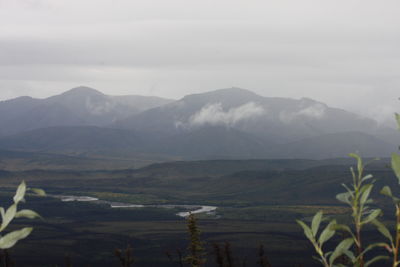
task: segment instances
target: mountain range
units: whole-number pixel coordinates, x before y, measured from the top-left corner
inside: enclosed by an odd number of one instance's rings
[[[114,122],[155,107],[172,102],[172,100],[157,97],[131,96],[111,96],[105,95],[98,91],[87,87],[77,87],[62,94],[43,99],[36,99],[26,96],[6,101],[0,102],[0,122],[2,126],[0,132],[2,136],[25,132],[31,130],[56,126],[107,126]]]
[[[309,158],[313,159],[343,157],[348,153],[357,151],[366,157],[386,156],[396,148],[397,133],[394,129],[383,128],[374,120],[340,109],[330,107],[325,104],[308,98],[296,99],[269,97],[263,97],[245,89],[235,88],[222,89],[200,94],[188,95],[179,100],[140,96],[109,96],[89,87],[77,87],[62,94],[43,99],[23,97],[0,102],[0,149],[60,153],[100,154],[126,157],[144,155],[156,158],[162,156],[186,159],[212,159],[229,158],[233,159],[270,158]]]

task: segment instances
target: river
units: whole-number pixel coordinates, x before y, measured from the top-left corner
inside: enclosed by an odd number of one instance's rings
[[[216,211],[217,207],[213,206],[193,205],[177,205],[173,204],[157,205],[147,205],[126,203],[101,200],[98,198],[86,196],[62,195],[48,195],[49,197],[53,197],[59,199],[64,202],[78,201],[79,202],[90,202],[96,204],[106,204],[113,208],[144,208],[148,207],[157,208],[165,208],[169,209],[176,208],[180,208],[186,210],[175,214],[180,217],[187,217],[191,214],[198,214],[202,213],[211,214]]]

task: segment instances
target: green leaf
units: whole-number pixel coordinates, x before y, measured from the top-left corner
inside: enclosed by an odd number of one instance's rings
[[[315,256],[312,256],[313,259],[321,263],[322,264],[324,264],[323,260]]]
[[[32,232],[33,228],[29,227],[27,227],[20,230],[14,231],[9,233],[1,238],[0,239],[0,249],[7,249],[12,247],[20,240],[25,238]]]
[[[352,198],[354,198],[354,193],[346,184],[342,183],[342,186],[345,188]]]
[[[368,199],[369,196],[373,187],[373,184],[367,184],[363,186],[360,191],[361,192],[360,203],[362,205],[364,205]]]
[[[395,113],[395,117],[397,122],[398,128],[400,131],[400,115],[397,113]]]
[[[353,179],[353,183],[357,182],[355,181],[356,177],[356,175],[354,171],[354,168],[352,167],[350,167],[350,169]]]
[[[315,215],[312,220],[311,228],[313,236],[315,237],[317,234],[322,218],[322,213],[323,215],[322,211],[318,211]]]
[[[322,247],[323,244],[334,236],[335,232],[335,231],[332,226],[336,224],[336,220],[334,220],[330,222],[322,232],[320,236],[319,237],[319,241],[318,241],[321,247]]]
[[[398,179],[400,185],[400,155],[399,155],[396,153],[392,153],[392,158],[391,162],[392,168],[395,174]]]
[[[349,250],[345,250],[344,253],[350,260],[354,262],[356,258],[353,252]]]
[[[389,186],[384,186],[380,192],[382,194],[392,198],[393,197],[391,189]]]
[[[360,156],[358,154],[354,153],[349,153],[348,156],[356,159],[357,160],[361,159],[360,158]]]
[[[36,188],[31,188],[29,189],[37,195],[40,196],[46,196],[46,192],[42,189]]]
[[[390,232],[385,225],[377,220],[373,220],[372,223],[373,224],[376,226],[378,231],[384,236],[388,239],[389,239],[392,244],[393,244],[393,238]]]
[[[17,207],[17,206],[15,203],[9,207],[5,213],[4,216],[0,229],[0,232],[4,230],[14,218],[16,213]]]
[[[371,199],[367,199],[365,203],[363,204],[371,204],[375,202]]]
[[[372,259],[366,262],[364,266],[367,267],[376,262],[382,260],[386,260],[390,258],[387,256],[377,256]]]
[[[384,248],[387,249],[391,247],[387,244],[382,242],[378,243],[374,243],[369,245],[363,250],[361,254],[359,254],[357,258],[360,259],[362,257],[368,252],[373,249],[377,247],[378,247]]]
[[[26,185],[24,181],[23,180],[19,186],[18,186],[17,190],[13,199],[14,201],[14,203],[18,204],[19,202],[23,200],[25,195],[26,189]]]
[[[339,230],[344,231],[350,234],[353,238],[355,237],[352,231],[349,226],[342,224],[336,224],[331,227],[334,230]]]
[[[349,201],[351,195],[350,194],[349,192],[343,192],[345,193],[340,193],[336,195],[336,199],[341,202],[351,205],[350,199]]]
[[[2,220],[3,221],[4,220],[5,212],[4,208],[2,207],[0,207],[0,212]]]
[[[313,236],[312,231],[305,223],[299,220],[296,220],[299,225],[303,228],[305,236],[313,243],[315,242],[315,240]]]
[[[381,210],[379,209],[375,209],[364,219],[366,220],[362,221],[362,224],[366,224],[374,220],[381,214]]]
[[[22,217],[32,219],[37,218],[41,218],[41,216],[39,214],[34,211],[26,209],[22,210],[21,210],[16,213],[15,218],[20,218]]]
[[[372,178],[374,177],[370,174],[369,174],[365,176],[364,176],[361,181],[363,182]]]
[[[331,255],[329,259],[330,266],[331,265],[332,265],[334,261],[348,250],[352,246],[354,242],[353,238],[348,238],[340,242]]]
[[[358,174],[361,174],[362,172],[363,166],[361,157],[358,154],[354,153],[350,153],[349,156],[355,158],[357,161],[357,168]]]

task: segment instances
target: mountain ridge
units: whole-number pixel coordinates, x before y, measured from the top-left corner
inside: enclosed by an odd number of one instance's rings
[[[0,102],[0,122],[3,126],[0,132],[0,136],[10,135],[41,128],[61,126],[85,125],[90,126],[107,126],[115,121],[157,106],[169,103],[173,100],[149,96],[109,96],[89,87],[79,86],[60,94],[41,99],[25,96]],[[55,116],[54,110],[65,109],[57,117],[47,123],[39,123],[35,127],[34,122],[46,121],[46,117]],[[69,123],[74,116],[76,123]]]
[[[369,133],[378,126],[373,120],[344,110],[329,107],[325,104],[308,98],[297,99],[268,97],[260,96],[250,91],[236,87],[217,90],[200,94],[188,95],[174,102],[142,112],[115,123],[111,127],[158,132],[168,135],[172,135],[196,126],[213,125],[227,125],[260,137],[267,135],[285,137],[284,142],[299,140],[306,137],[322,133],[330,133],[344,131],[365,131]],[[297,132],[302,132],[302,136],[296,136]],[[296,130],[290,129],[296,124]],[[252,118],[258,116],[258,120]],[[325,122],[326,118],[330,120]]]
[[[80,86],[72,89],[62,94],[41,100],[24,97],[0,103],[0,111],[12,112],[9,117],[7,112],[0,113],[0,120],[3,124],[3,131],[9,127],[9,135],[0,139],[0,149],[24,149],[36,151],[47,150],[52,151],[102,151],[107,154],[141,154],[188,159],[290,158],[306,158],[317,159],[329,157],[340,157],[358,150],[369,156],[381,156],[392,151],[390,141],[386,142],[380,138],[384,136],[393,136],[390,131],[380,129],[375,121],[341,109],[333,108],[321,102],[308,98],[295,99],[276,97],[265,97],[248,90],[235,87],[215,90],[210,92],[188,95],[176,101],[154,97],[134,96],[108,96],[92,88]]]

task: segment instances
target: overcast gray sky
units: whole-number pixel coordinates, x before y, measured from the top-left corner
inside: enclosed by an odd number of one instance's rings
[[[108,94],[129,94],[152,95],[175,98],[188,94],[235,86],[249,89],[264,96],[310,97],[336,107],[340,107],[379,118],[387,116],[400,108],[398,101],[400,89],[400,1],[340,0],[325,1],[321,0],[148,0],[0,0],[0,99],[7,99],[22,95],[44,97],[62,92],[80,85],[90,86]]]

